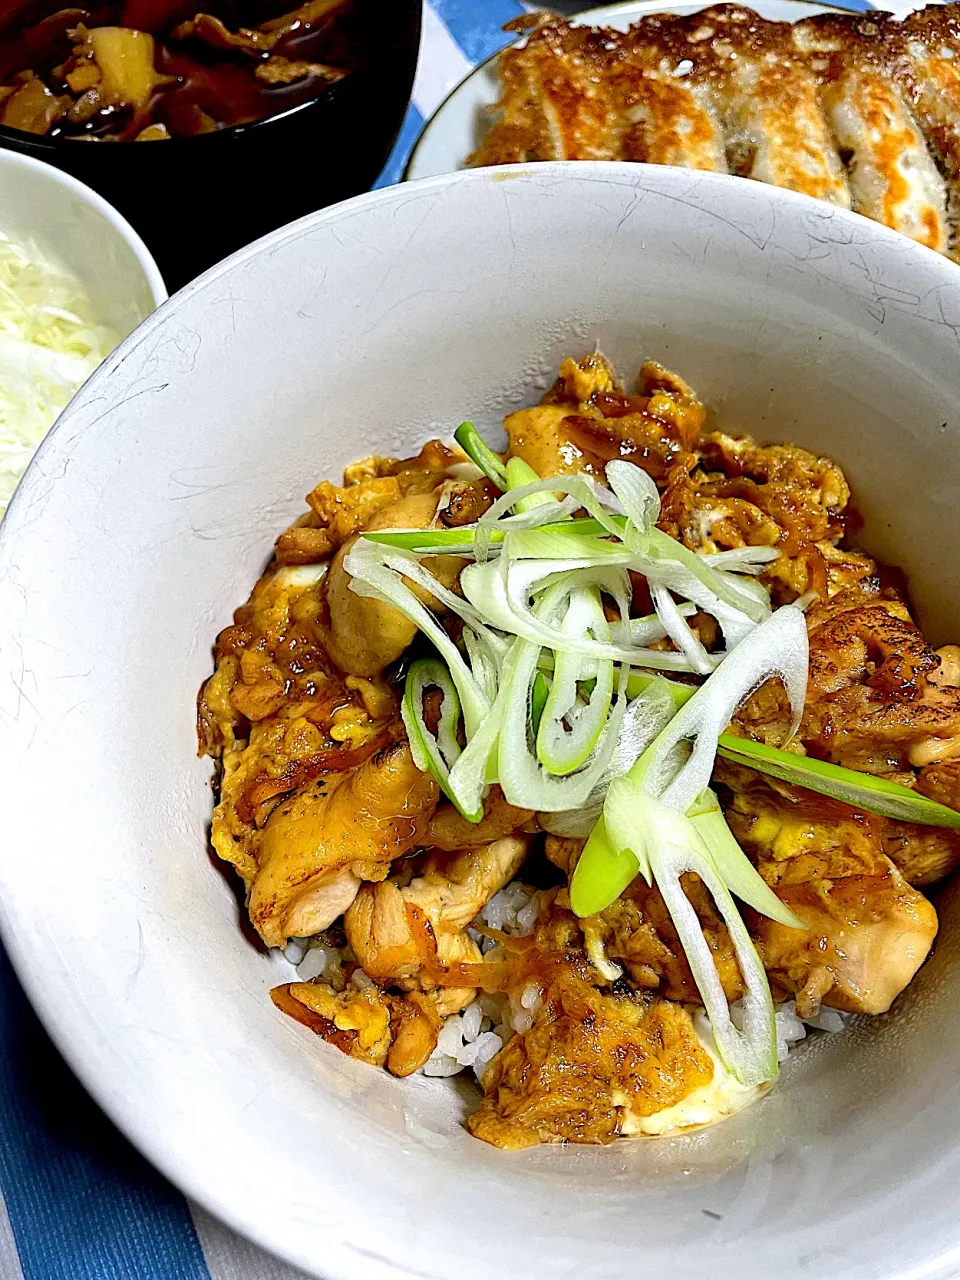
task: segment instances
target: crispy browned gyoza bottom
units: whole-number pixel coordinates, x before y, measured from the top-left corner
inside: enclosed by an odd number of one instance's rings
[[[522,47],[509,49],[500,58],[501,95],[481,145],[468,162],[479,165],[556,160],[620,160],[663,164],[742,176],[797,191],[877,220],[940,252],[957,257],[960,184],[960,4],[931,5],[899,22],[887,14],[825,14],[791,23],[768,21],[742,5],[720,4],[688,16],[651,13],[626,31],[578,26],[545,15]]]
[[[484,1076],[484,1098],[468,1123],[474,1134],[504,1148],[553,1141],[607,1142],[634,1120],[673,1106],[710,1081],[715,1066],[692,1027],[698,992],[661,896],[639,877],[607,911],[582,921],[570,913],[567,883],[584,842],[543,835],[534,812],[513,808],[494,787],[478,826],[464,821],[412,761],[397,706],[413,626],[386,605],[350,592],[342,560],[361,529],[469,524],[497,495],[456,450],[432,440],[412,459],[369,458],[347,468],[342,487],[323,481],[308,496],[308,511],[277,540],[275,557],[216,644],[216,667],[198,700],[201,749],[219,761],[219,800],[213,818],[213,847],[244,878],[251,921],[270,947],[315,934],[352,950],[338,980],[289,983],[273,992],[276,1005],[349,1055],[403,1077],[421,1067],[434,1049],[443,1019],[469,1005],[481,990],[517,993],[535,981],[543,1000],[530,1029],[506,1043]],[[913,620],[898,578],[849,544],[857,525],[845,476],[833,462],[788,444],[762,447],[749,438],[705,431],[705,411],[688,386],[656,364],[644,365],[637,394],[626,393],[601,355],[566,361],[544,401],[505,419],[510,451],[545,476],[580,471],[602,477],[607,460],[625,457],[647,470],[662,492],[661,528],[695,551],[769,545],[781,552],[761,574],[777,605],[816,593],[807,613],[811,655],[807,704],[797,743],[817,757],[895,779],[960,810],[960,647],[931,650]],[[747,913],[776,999],[794,997],[802,1017],[824,1006],[868,1014],[883,1013],[912,978],[932,946],[938,918],[923,892],[960,862],[960,834],[872,816],[722,761],[714,777],[732,829],[768,884],[809,923],[802,932]],[[489,899],[522,871],[544,882],[538,923],[529,938],[506,938],[486,957],[468,930]],[[731,731],[779,746],[788,724],[782,688],[770,681],[740,710]],[[725,927],[696,876],[684,877],[731,1002],[741,994],[741,977]],[[446,556],[431,566],[455,589],[462,561]],[[715,623],[701,614],[693,622],[707,648],[717,645]],[[646,583],[635,577],[634,611],[650,612]],[[348,981],[358,966],[370,981]]]

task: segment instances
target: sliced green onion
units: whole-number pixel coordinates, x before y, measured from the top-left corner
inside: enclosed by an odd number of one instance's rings
[[[486,625],[486,621],[468,602],[445,586],[428,568],[413,557],[399,551],[389,550],[382,555],[382,562],[386,567],[422,588],[437,603],[454,612],[479,636],[483,638],[489,649],[502,655],[505,651],[505,642],[495,635]]]
[[[518,457],[511,457],[506,463],[506,478],[508,491],[540,480],[540,476],[522,459]],[[548,505],[555,500],[549,493],[535,493],[519,500],[515,506],[515,510],[522,513],[543,505]]]
[[[632,532],[641,535],[641,539],[651,531],[659,517],[661,504],[658,490],[652,478],[640,466],[620,460],[613,460],[606,465],[606,476],[611,488],[621,503],[630,523],[633,527]]]
[[[686,658],[691,670],[695,673],[709,675],[719,664],[722,658],[709,655],[697,636],[686,622],[669,590],[662,586],[653,586],[651,595],[657,613],[667,634],[679,650]]]
[[[401,702],[401,713],[414,761],[421,771],[429,772],[465,818],[474,824],[483,817],[483,805],[466,812],[462,806],[457,793],[450,783],[450,771],[462,753],[456,735],[461,716],[460,702],[448,668],[439,658],[422,658],[412,663],[406,678],[404,697]],[[437,734],[433,734],[426,724],[423,709],[424,693],[431,688],[437,688],[442,693]]]
[[[454,433],[454,438],[466,454],[495,485],[502,490],[507,488],[506,468],[501,458],[486,444],[472,422],[466,421],[461,424]]]
[[[722,569],[732,572],[752,574],[761,572],[766,565],[780,557],[780,550],[772,546],[745,546],[718,552],[699,553],[711,568]]]
[[[640,871],[640,861],[629,848],[615,850],[607,834],[602,815],[594,827],[575,867],[569,890],[571,908],[578,917],[584,918],[598,914],[619,897]]]
[[[830,797],[848,805],[904,822],[960,829],[960,813],[891,780],[867,774],[807,756],[803,756],[748,739],[725,733],[719,739],[719,754],[734,762]]]
[[[777,896],[767,884],[747,857],[730,830],[715,794],[708,788],[695,803],[688,816],[707,849],[717,872],[731,892],[758,912],[791,928],[804,929],[806,925]]]
[[[611,782],[629,771],[674,715],[676,707],[670,690],[683,686],[675,686],[663,678],[649,677],[643,691],[638,696],[635,690],[624,714],[616,746],[604,773],[583,805],[575,809],[541,815],[539,821],[546,831],[559,836],[582,838],[590,836],[602,815],[604,802]],[[627,682],[628,694],[632,683],[638,677],[630,676]]]
[[[499,637],[494,638],[492,633],[485,629],[485,636],[481,636],[467,625],[462,631],[462,642],[466,651],[470,667],[479,686],[490,704],[494,703],[499,685],[499,677],[504,655],[504,644]],[[497,640],[492,645],[486,637]]]
[[[361,537],[344,560],[344,570],[352,576],[351,589],[358,594],[370,596],[390,604],[411,621],[429,638],[446,661],[462,705],[466,735],[469,739],[489,710],[489,702],[453,640],[411,590],[384,561],[384,553]]]
[[[534,737],[538,733],[549,694],[549,687],[546,679],[542,671],[538,670],[534,678],[531,693],[531,724]]]
[[[591,754],[599,739],[607,721],[613,693],[613,661],[605,660],[590,665],[596,670],[587,670],[588,659],[561,650],[556,653],[553,680],[536,734],[537,758],[554,775],[567,775],[579,768]],[[569,593],[567,607],[560,629],[564,634],[608,639],[610,631],[596,587],[575,588]],[[593,687],[585,704],[579,696],[579,685],[588,674],[592,679]]]
[[[556,491],[538,478],[514,488],[493,503],[477,522],[474,537],[474,558],[481,563],[487,559],[494,530],[505,532],[559,522],[572,516],[579,508],[584,500],[591,502],[593,510],[602,517],[604,510],[604,494],[612,501],[617,501],[601,486],[596,486],[598,493],[594,495],[589,487],[581,491],[579,486],[560,479],[556,481]],[[557,492],[567,495],[558,500]],[[576,497],[571,494],[571,488],[577,490]]]
[[[668,805],[683,814],[710,783],[719,737],[724,732],[740,705],[768,679],[778,675],[783,680],[793,713],[793,732],[798,726],[806,691],[808,663],[808,640],[804,615],[790,606],[784,606],[749,634],[681,709],[651,747],[645,786]],[[679,768],[676,764],[675,748],[692,738],[693,744],[689,757]]]
[[[484,514],[478,523],[478,535],[486,529],[503,521],[503,517],[519,503],[530,497],[545,495],[548,500],[537,523],[548,523],[551,505],[555,504],[556,520],[567,516],[582,507],[608,533],[619,537],[629,522],[621,514],[619,501],[611,491],[591,477],[583,475],[566,475],[536,480],[513,489],[495,502]],[[507,517],[507,522],[517,523],[519,516]],[[520,515],[528,517],[533,513],[529,508]],[[558,501],[557,494],[566,495],[562,501]]]
[[[666,686],[677,709],[681,707],[692,698],[700,686],[680,684],[660,676],[649,675],[637,672],[632,672],[629,678],[627,688],[628,697],[632,699],[637,697],[655,683]]]
[[[452,554],[473,555],[478,524],[473,524],[450,529],[406,530],[382,530],[364,533],[362,537],[367,541],[420,554]],[[594,534],[608,535],[608,530],[591,516],[583,519],[569,519],[535,526],[541,532],[576,538]],[[500,545],[512,526],[501,522],[490,527],[489,538],[492,546]],[[611,517],[613,521],[625,522],[623,517]],[[614,546],[619,555],[622,550],[614,544],[603,544]],[[558,549],[565,544],[557,543]]]
[[[464,749],[450,772],[450,787],[458,797],[461,810],[472,811],[481,806],[490,786],[497,778],[497,751],[505,704],[505,690],[501,687],[493,704],[474,733],[470,736]]]
[[[630,599],[630,585],[625,569],[599,567],[592,562],[574,561],[515,561],[505,552],[497,563],[468,564],[461,574],[460,584],[465,596],[492,626],[542,647],[663,670],[688,671],[689,665],[683,655],[671,652],[602,642],[563,634],[556,626],[537,617],[527,602],[535,590],[542,590],[562,577],[583,586],[595,586],[618,601]]]
[[[778,1071],[775,1013],[767,976],[748,931],[729,892],[709,859],[693,845],[676,844],[676,818],[691,824],[682,816],[639,790],[641,808],[646,808],[645,821],[651,833],[647,845],[653,876],[667,906],[706,1010],[722,1062],[744,1086],[758,1085],[776,1078]],[[734,1025],[713,956],[693,906],[686,897],[679,878],[686,872],[695,872],[708,890],[727,928],[745,986],[743,1031]],[[666,831],[656,829],[664,818]]]
[[[581,875],[583,892],[577,894],[577,904],[594,906],[602,895],[593,892],[593,882],[602,880],[607,891],[623,878],[629,865],[624,855],[628,850],[646,879],[656,884],[668,908],[705,1007],[722,1061],[743,1085],[756,1085],[772,1079],[777,1075],[776,1030],[773,1004],[766,975],[750,936],[700,834],[687,816],[656,799],[628,777],[613,781],[604,809],[604,827],[596,854]],[[745,985],[743,1032],[735,1028],[710,947],[698,918],[679,881],[686,872],[696,872],[707,889],[727,927]],[[574,873],[579,872],[586,855],[586,848]],[[615,859],[603,860],[611,850]]]
[[[626,705],[625,694],[627,667],[621,668],[616,699],[589,759],[575,772],[563,777],[552,775],[538,760],[529,730],[532,687],[539,670],[541,644],[516,638],[504,666],[498,702],[503,702],[497,757],[497,778],[508,803],[550,813],[577,807],[585,802],[604,773],[616,746]],[[575,585],[565,574],[547,588],[538,602],[534,615],[536,622],[552,621],[563,607]],[[622,594],[617,602],[622,618],[627,614],[628,598]]]
[[[688,570],[723,603],[746,614],[756,623],[762,622],[769,612],[769,603],[765,610],[754,597],[748,597],[727,578],[711,567],[708,559],[697,554],[659,529],[654,528],[649,533],[645,567],[638,565],[639,571],[659,581],[667,571],[666,567],[672,562]],[[664,580],[663,585],[670,585],[669,581]],[[656,573],[659,565],[661,573]]]
[[[472,554],[474,526],[464,526],[460,528],[421,530],[386,530],[362,534],[364,540],[375,544],[422,554]],[[496,541],[502,541],[502,533]]]
[[[581,533],[578,526],[587,522],[571,520],[567,525],[548,525],[510,533],[510,553],[516,559],[541,559],[574,560],[587,563],[628,565],[631,561],[631,555],[623,545],[595,535]]]

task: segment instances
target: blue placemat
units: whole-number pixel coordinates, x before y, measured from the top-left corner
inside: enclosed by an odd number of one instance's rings
[[[141,1157],[100,1112],[59,1057],[29,1007],[5,956],[0,955],[0,1280],[296,1280],[299,1274],[242,1240],[182,1196]],[[424,120],[472,67],[507,42],[501,26],[531,6],[512,0],[433,0],[425,8],[423,45],[413,98],[398,144],[377,186],[397,182]],[[861,0],[848,0],[847,8],[871,7]]]

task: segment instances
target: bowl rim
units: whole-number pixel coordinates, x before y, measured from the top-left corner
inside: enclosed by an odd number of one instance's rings
[[[142,238],[127,219],[107,200],[87,184],[55,165],[23,152],[0,146],[0,167],[20,168],[38,173],[57,184],[66,192],[81,200],[97,211],[132,251],[145,277],[155,309],[160,307],[170,296],[157,263]],[[59,417],[47,434],[51,435],[55,431],[60,419]],[[126,344],[126,337],[120,345]]]
[[[148,343],[172,311],[214,281],[253,257],[269,253],[285,242],[300,239],[311,230],[350,216],[361,204],[373,206],[409,201],[413,192],[447,188],[456,185],[527,181],[538,186],[550,177],[633,185],[686,183],[690,170],[620,161],[557,161],[527,163],[459,170],[370,191],[316,211],[271,232],[220,261],[178,291],[167,304],[147,317],[102,363],[48,433],[27,470],[53,448],[60,433],[69,434],[73,407],[81,395],[85,401],[97,396],[114,373],[143,343]],[[21,935],[14,905],[0,896],[0,938],[32,1008],[56,1048],[98,1106],[140,1152],[188,1199],[193,1200],[238,1234],[293,1266],[310,1269],[314,1264],[286,1249],[268,1224],[242,1212],[243,1207],[222,1184],[212,1185],[195,1175],[181,1137],[156,1138],[142,1120],[143,1109],[112,1094],[107,1081],[93,1071],[88,1044],[94,1037],[69,1037],[61,1027],[57,996],[50,991],[25,934]],[[918,254],[936,261],[951,285],[959,285],[958,264],[902,234],[848,210],[828,205],[833,217],[894,250],[900,259]],[[406,1280],[413,1274],[387,1256],[371,1253],[367,1272],[357,1265],[347,1280],[371,1277]],[[800,211],[823,207],[823,202],[788,189],[757,183],[769,199]],[[911,1276],[951,1274],[934,1268],[960,1265],[960,1237],[950,1250],[928,1259]],[[730,174],[698,173],[697,182],[720,189],[743,190],[743,180]],[[19,533],[19,520],[0,521],[0,553]],[[21,482],[7,509],[17,515],[26,500],[26,488]],[[330,1273],[339,1280],[348,1274],[342,1269]],[[86,193],[83,183],[69,182]]]

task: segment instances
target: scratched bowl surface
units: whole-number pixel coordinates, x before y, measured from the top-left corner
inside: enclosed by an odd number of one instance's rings
[[[624,370],[655,357],[691,380],[726,429],[827,451],[850,471],[869,549],[906,567],[926,627],[938,643],[957,630],[960,570],[955,531],[960,488],[960,270],[950,262],[866,220],[760,184],[675,169],[578,164],[466,172],[365,196],[279,231],[204,275],[143,324],[81,391],[33,462],[0,533],[0,759],[6,826],[0,865],[3,934],[30,993],[59,1046],[106,1110],[174,1181],[242,1232],[327,1280],[486,1280],[492,1270],[515,1280],[669,1277],[673,1280],[916,1280],[960,1273],[960,982],[955,973],[960,921],[947,900],[939,950],[892,1015],[803,1049],[768,1099],[716,1128],[683,1138],[504,1154],[465,1134],[466,1086],[418,1077],[401,1082],[350,1060],[277,1013],[268,988],[290,976],[285,960],[256,950],[240,927],[235,891],[207,854],[211,766],[195,757],[193,698],[211,663],[211,640],[246,594],[312,484],[368,452],[400,454],[471,416],[496,440],[502,413],[535,398],[563,355],[599,346]]]

